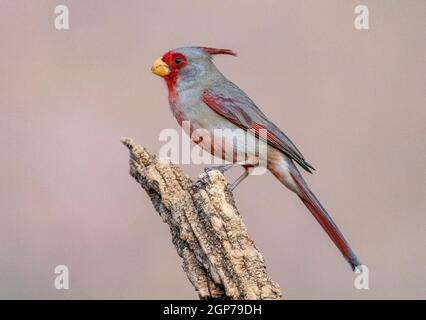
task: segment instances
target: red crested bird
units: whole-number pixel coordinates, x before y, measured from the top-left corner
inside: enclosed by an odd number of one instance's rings
[[[232,188],[239,184],[261,160],[267,165],[267,169],[283,184],[299,197],[323,228],[348,262],[354,271],[360,264],[359,260],[330,216],[304,180],[295,163],[305,170],[310,173],[314,170],[291,140],[273,123],[264,114],[247,95],[236,85],[227,79],[217,68],[212,60],[215,55],[223,54],[237,56],[232,50],[201,47],[185,47],[172,50],[156,60],[151,69],[153,73],[164,78],[168,89],[168,98],[171,109],[175,117],[181,126],[185,120],[190,124],[187,132],[193,141],[212,154],[230,162],[234,165],[242,165],[245,169],[244,174],[235,181]],[[220,128],[254,135],[254,140],[261,140],[267,144],[267,154],[266,159],[258,159],[263,155],[256,151],[253,145],[247,147],[247,143],[233,143],[229,145],[223,144],[222,136],[215,140]],[[208,140],[204,134],[192,134],[201,129],[212,137]],[[268,133],[262,136],[257,134],[261,129]],[[237,134],[236,140],[246,139]],[[236,161],[243,156],[246,161]],[[227,169],[230,165],[222,167]]]

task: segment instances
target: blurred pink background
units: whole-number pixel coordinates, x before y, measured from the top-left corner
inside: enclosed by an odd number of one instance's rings
[[[123,136],[132,137],[155,153],[162,147],[157,137],[163,128],[179,128],[169,110],[165,83],[149,71],[153,59],[178,46],[199,45],[234,49],[240,57],[216,57],[216,63],[225,75],[245,90],[264,112],[291,137],[318,171],[307,179],[370,271],[370,290],[355,290],[353,283],[355,276],[321,228],[299,200],[269,175],[249,178],[235,192],[236,201],[252,236],[265,257],[270,276],[282,286],[286,299],[329,299],[426,298],[426,262],[425,77],[426,1],[361,1],[370,9],[370,31],[358,31],[353,27],[355,1],[93,1],[22,1],[2,0],[0,4],[0,109],[0,176],[0,298],[111,299],[197,299],[196,295],[181,267],[181,262],[170,240],[169,230],[154,210],[147,196],[128,174],[128,153],[118,140]],[[70,12],[70,31],[59,31],[54,28],[54,7],[59,4],[68,5]],[[54,289],[54,267],[61,264],[68,265],[70,272],[70,290]],[[184,166],[195,177],[203,169],[199,166]]]

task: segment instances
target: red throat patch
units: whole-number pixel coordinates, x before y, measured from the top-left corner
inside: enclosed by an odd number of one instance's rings
[[[173,103],[176,98],[177,94],[175,87],[179,74],[179,70],[185,66],[187,62],[186,58],[183,54],[176,52],[170,51],[163,55],[162,60],[167,64],[170,69],[170,74],[164,78],[166,82],[168,88],[169,94],[169,101]]]

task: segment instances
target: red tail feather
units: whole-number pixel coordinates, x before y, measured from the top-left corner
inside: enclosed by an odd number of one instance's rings
[[[309,210],[320,224],[346,259],[351,266],[352,270],[355,270],[360,263],[357,257],[334,222],[331,217],[323,207],[319,201],[312,192],[307,185],[301,176],[291,173],[290,173],[294,181],[304,196],[299,196]]]

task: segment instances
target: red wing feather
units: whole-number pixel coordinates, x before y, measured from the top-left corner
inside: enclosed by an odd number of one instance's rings
[[[285,134],[280,131],[273,123],[269,121],[266,117],[248,97],[238,88],[233,87],[234,90],[238,89],[238,91],[233,93],[240,94],[242,102],[228,96],[221,95],[207,91],[203,94],[202,99],[204,103],[214,111],[225,118],[232,123],[242,129],[247,130],[254,130],[258,138],[260,129],[267,129],[267,143],[281,151],[290,157],[308,172],[312,173],[311,169],[315,169],[310,164],[305,161],[301,153]],[[264,138],[261,134],[259,138],[264,139]],[[249,112],[245,112],[247,108]]]

